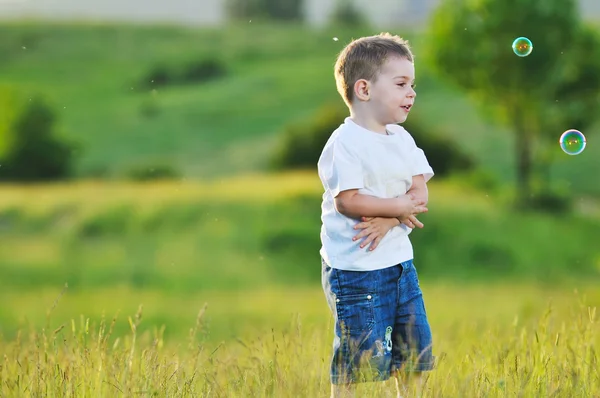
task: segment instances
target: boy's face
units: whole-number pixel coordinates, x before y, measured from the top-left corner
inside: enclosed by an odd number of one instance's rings
[[[414,89],[415,71],[414,64],[405,58],[395,57],[391,57],[385,63],[375,81],[370,84],[369,99],[367,103],[374,117],[382,124],[390,124],[403,123],[407,118],[416,96]]]

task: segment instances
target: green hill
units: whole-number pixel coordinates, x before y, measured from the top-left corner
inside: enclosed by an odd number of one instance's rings
[[[187,331],[188,323],[166,309],[170,306],[197,310],[202,303],[178,305],[194,295],[197,301],[209,296],[227,314],[225,302],[214,298],[214,294],[235,297],[245,291],[268,293],[274,290],[311,289],[317,292],[320,281],[319,238],[321,185],[315,173],[288,173],[280,175],[254,175],[209,181],[159,182],[140,184],[117,182],[82,182],[50,185],[4,186],[0,200],[0,302],[20,304],[0,306],[0,333],[14,333],[19,318],[25,315],[36,322],[44,319],[43,314],[64,284],[68,282],[70,299],[68,305],[61,304],[61,314],[98,314],[103,310],[136,307],[141,301],[148,308],[158,306],[157,311],[149,315],[153,322],[177,325]],[[426,227],[410,234],[415,250],[415,264],[424,283],[454,284],[458,286],[483,285],[530,286],[543,285],[558,289],[597,285],[600,275],[600,249],[596,244],[600,229],[598,208],[575,212],[566,219],[539,214],[514,214],[502,201],[454,183],[434,181],[430,184],[430,213],[420,217]]]
[[[15,88],[25,95],[43,93],[58,110],[63,132],[80,143],[83,149],[78,159],[77,171],[80,177],[103,173],[121,176],[132,168],[168,164],[179,170],[188,177],[206,177],[261,170],[281,131],[288,123],[310,117],[324,102],[339,101],[332,78],[332,67],[336,54],[351,38],[376,32],[336,29],[316,31],[296,26],[261,25],[253,23],[216,30],[194,30],[172,27],[93,25],[31,25],[0,24],[0,96],[4,85]],[[511,136],[481,119],[463,96],[431,76],[424,63],[417,64],[418,98],[415,114],[433,131],[453,137],[493,173],[507,181],[512,178],[512,151]],[[560,161],[553,169],[554,179],[581,193],[600,194],[600,189],[591,172],[600,156],[600,148],[589,139],[588,150],[578,157],[559,156]],[[415,40],[413,46],[418,58],[422,47],[420,37],[400,30],[396,32]],[[188,76],[173,84],[161,85],[159,78]],[[214,76],[201,67],[215,65],[217,72]],[[569,126],[556,126],[557,138]]]

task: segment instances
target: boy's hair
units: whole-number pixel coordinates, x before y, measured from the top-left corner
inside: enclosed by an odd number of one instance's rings
[[[390,57],[396,56],[414,62],[414,58],[407,41],[396,35],[392,35],[389,33],[382,33],[377,35],[359,38],[353,41],[344,48],[339,54],[335,65],[334,72],[337,89],[340,94],[349,107],[353,100],[353,92],[354,84],[360,79],[370,80],[375,81],[383,65]]]

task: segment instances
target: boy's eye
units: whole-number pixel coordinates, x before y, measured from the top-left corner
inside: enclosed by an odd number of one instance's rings
[[[405,87],[406,85],[406,83],[405,83],[396,84],[400,87]]]
[[[411,86],[414,90],[416,88],[416,84],[412,84]]]

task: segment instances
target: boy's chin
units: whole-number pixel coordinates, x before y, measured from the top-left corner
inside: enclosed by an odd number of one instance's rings
[[[398,117],[395,122],[396,124],[400,124],[405,122],[407,120],[408,116],[409,115],[403,115],[405,116]]]

